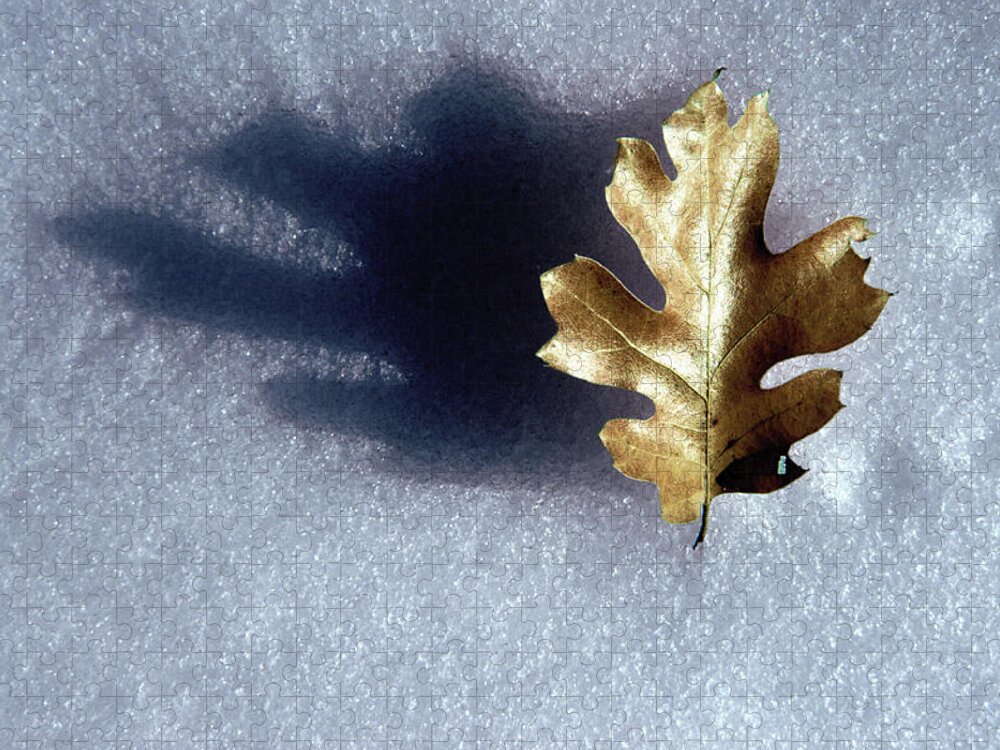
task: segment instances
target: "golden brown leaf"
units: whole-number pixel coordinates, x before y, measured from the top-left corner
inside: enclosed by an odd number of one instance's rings
[[[596,261],[580,256],[541,275],[542,291],[559,331],[537,353],[548,365],[591,382],[637,391],[654,401],[655,414],[647,420],[614,419],[599,433],[618,470],[630,477],[658,485],[662,517],[673,524],[703,520],[695,546],[704,538],[710,504],[717,495],[728,492],[769,492],[785,486],[805,472],[787,456],[790,445],[824,426],[842,406],[839,400],[841,371],[816,369],[775,388],[761,389],[760,378],[777,362],[803,354],[833,351],[858,338],[874,324],[890,294],[863,283],[868,261],[855,254],[850,244],[872,236],[861,217],[843,218],[779,255],[770,254],[763,240],[763,219],[779,161],[778,130],[767,108],[767,93],[752,97],[738,123],[729,128],[725,98],[714,79],[698,88],[683,106],[663,123],[663,137],[678,174],[674,181],[665,176],[654,148],[644,140],[621,137],[613,175],[605,197],[614,216],[635,240],[648,267],[666,291],[665,308],[654,311],[631,294],[613,274]]]

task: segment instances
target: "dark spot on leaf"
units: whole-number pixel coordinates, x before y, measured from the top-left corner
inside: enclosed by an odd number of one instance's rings
[[[733,462],[718,475],[716,482],[728,492],[766,493],[782,488],[803,475],[807,471],[787,457],[787,449],[773,449],[753,454]],[[785,474],[779,474],[779,466],[784,466]]]

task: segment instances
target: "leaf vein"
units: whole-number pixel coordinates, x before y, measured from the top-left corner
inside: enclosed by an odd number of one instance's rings
[[[593,308],[589,303],[558,280],[556,283],[571,296],[580,302],[589,312],[602,321],[622,339],[630,348],[655,365],[672,375],[702,401],[706,400],[705,396],[695,389],[693,385],[671,368],[663,364],[647,353],[634,342],[619,328],[606,317]]]

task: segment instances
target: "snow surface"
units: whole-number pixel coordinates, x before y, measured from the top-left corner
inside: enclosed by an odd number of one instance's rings
[[[0,5],[1,433],[0,508],[0,739],[9,747],[207,747],[983,747],[1000,745],[1000,583],[996,429],[998,152],[997,13],[985,3],[719,3],[604,6],[588,2],[365,4],[330,2],[149,3],[7,2]],[[786,363],[767,376],[770,385],[818,364],[845,369],[842,413],[793,452],[812,472],[776,495],[724,497],[715,504],[708,544],[692,552],[693,529],[660,522],[654,488],[617,475],[596,436],[605,419],[650,413],[642,398],[589,385],[546,368],[531,355],[555,329],[538,293],[537,274],[579,253],[600,259],[651,304],[663,298],[603,203],[618,136],[647,137],[662,151],[657,125],[719,66],[732,113],[765,87],[782,136],[782,161],[765,232],[777,252],[842,215],[867,215],[880,233],[858,249],[874,258],[866,280],[898,293],[868,336],[838,353]]]

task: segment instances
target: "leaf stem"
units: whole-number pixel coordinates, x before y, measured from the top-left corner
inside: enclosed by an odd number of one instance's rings
[[[696,549],[704,540],[707,533],[710,503],[706,501],[702,506],[702,512],[700,529],[692,547],[692,549]]]

